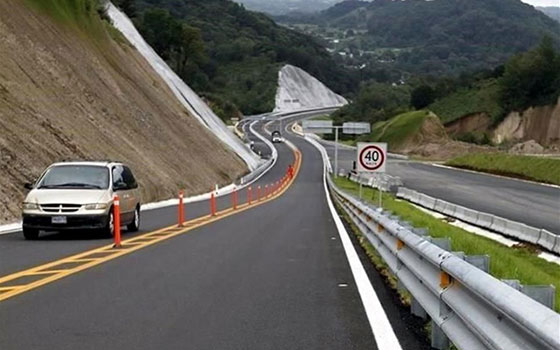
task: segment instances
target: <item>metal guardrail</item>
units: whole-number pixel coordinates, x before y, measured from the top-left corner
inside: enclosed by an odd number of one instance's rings
[[[560,318],[559,314],[467,262],[460,257],[439,247],[400,223],[386,213],[378,212],[337,188],[329,176],[328,183],[336,199],[383,258],[399,281],[412,295],[415,300],[452,342],[461,349],[501,349],[505,350],[560,349]]]
[[[423,194],[410,189],[400,187],[397,193],[397,197],[402,198],[426,208],[460,220],[476,226],[484,228],[527,242],[537,245],[549,251],[560,254],[560,236],[544,229],[540,229],[529,226],[525,224],[509,220],[490,214],[481,212],[464,207]]]
[[[360,183],[363,185],[374,188],[379,189],[386,192],[396,192],[397,188],[400,188],[403,184],[402,180],[398,177],[393,176],[386,174],[376,174],[365,176],[361,176],[357,174],[351,173],[349,179],[354,182]]]
[[[505,350],[560,349],[560,315],[554,311],[520,292],[520,286],[512,286],[497,279],[465,260],[461,253],[452,253],[431,242],[430,237],[423,237],[426,233],[401,223],[389,213],[376,211],[340,189],[335,185],[330,176],[326,175],[328,185],[334,198],[349,215],[352,220],[381,256],[398,279],[400,285],[407,289],[413,297],[412,312],[417,314],[427,313],[432,320],[432,346],[441,349],[447,348],[447,336],[459,349],[472,350],[484,349],[491,350]],[[326,151],[315,139],[305,138],[321,152],[327,174],[333,172]]]

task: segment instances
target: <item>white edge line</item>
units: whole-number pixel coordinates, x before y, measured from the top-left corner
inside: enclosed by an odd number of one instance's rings
[[[326,170],[324,153],[319,149],[323,159],[323,184],[327,201],[331,215],[334,221],[342,243],[354,278],[373,334],[379,350],[403,350],[386,314],[371,283],[346,230],[331,200],[327,186],[326,179]],[[318,148],[316,144],[310,142],[314,147]],[[309,142],[309,138],[305,139]]]
[[[449,166],[441,164],[434,163],[430,163],[431,166],[442,168],[458,171],[461,171],[475,174],[488,176],[515,181],[523,182],[525,183],[549,187],[557,189],[560,189],[560,186],[558,185],[543,183],[535,181],[527,180],[504,176],[485,172],[472,170]]]

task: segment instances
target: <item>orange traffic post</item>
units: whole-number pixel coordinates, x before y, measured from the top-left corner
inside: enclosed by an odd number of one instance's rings
[[[216,214],[216,201],[214,192],[211,193],[210,204],[211,216],[215,216]]]
[[[252,201],[252,187],[248,187],[247,192],[247,196],[249,206],[250,205]]]
[[[261,186],[259,185],[257,189],[257,202],[260,201],[261,193]]]
[[[232,193],[232,202],[233,210],[236,210],[237,208],[237,191],[235,188]]]
[[[114,195],[113,207],[113,211],[114,229],[114,248],[120,248],[121,246],[121,238],[120,217],[120,201],[118,195]]]
[[[267,183],[265,186],[264,194],[264,198],[267,198],[269,194],[269,187]]]
[[[179,198],[178,217],[178,227],[182,227],[184,223],[184,193],[181,189],[181,191],[179,191]]]

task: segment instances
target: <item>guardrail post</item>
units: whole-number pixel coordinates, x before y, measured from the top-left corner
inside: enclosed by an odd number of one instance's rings
[[[487,273],[489,272],[490,261],[490,257],[487,255],[475,255],[471,256],[465,256],[464,260],[471,264],[472,265]]]
[[[120,196],[116,195],[114,197],[113,204],[114,236],[114,248],[120,248],[121,246],[121,237],[120,216],[120,202],[119,197]]]
[[[555,300],[556,288],[552,285],[531,285],[527,286],[522,286],[521,292],[536,301],[540,303],[553,310],[555,309]]]
[[[431,242],[440,248],[446,251],[451,251],[451,242],[450,238],[446,238],[433,238]]]
[[[415,298],[411,296],[411,312],[412,314],[425,320],[427,319],[427,313],[420,304]]]
[[[179,190],[179,198],[178,217],[178,227],[183,227],[184,221],[184,193],[182,189],[180,192]]]
[[[431,347],[438,350],[446,350],[450,348],[450,344],[449,340],[445,334],[437,324],[432,320],[431,325]]]

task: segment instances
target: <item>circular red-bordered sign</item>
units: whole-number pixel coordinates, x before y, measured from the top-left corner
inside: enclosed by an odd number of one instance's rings
[[[370,145],[361,150],[360,154],[359,155],[359,161],[361,166],[365,169],[369,171],[374,171],[382,167],[385,162],[385,154],[383,150],[377,146],[371,145]],[[370,151],[373,150],[379,153],[380,157],[380,158],[376,165],[372,166],[367,164],[364,160],[364,156],[366,155],[368,151]]]

